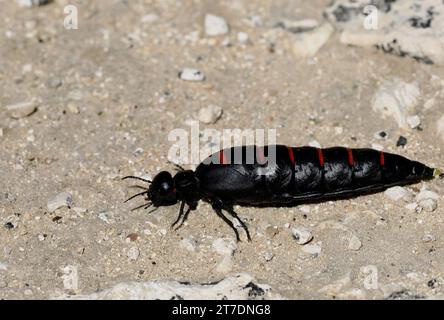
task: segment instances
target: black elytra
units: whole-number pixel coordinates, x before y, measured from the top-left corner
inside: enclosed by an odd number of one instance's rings
[[[241,240],[234,224],[224,213],[237,220],[245,231],[249,242],[251,239],[248,228],[233,209],[234,205],[262,207],[282,207],[295,206],[303,203],[354,197],[365,194],[378,192],[393,186],[410,184],[443,176],[440,170],[429,167],[419,162],[408,159],[402,156],[371,149],[352,149],[341,147],[334,147],[322,149],[311,147],[290,147],[282,145],[272,145],[260,147],[252,145],[228,148],[215,153],[199,164],[195,171],[185,170],[181,167],[174,177],[166,170],[157,174],[152,181],[128,175],[122,179],[136,179],[149,183],[149,188],[141,187],[144,191],[129,198],[125,202],[141,195],[145,196],[147,203],[133,209],[174,205],[180,202],[179,214],[172,227],[181,222],[177,228],[181,227],[188,217],[190,211],[195,210],[200,200],[209,203],[217,215],[233,229],[237,240]],[[275,155],[274,160],[264,161],[272,150]]]

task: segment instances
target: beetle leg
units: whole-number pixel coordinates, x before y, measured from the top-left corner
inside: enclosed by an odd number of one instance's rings
[[[173,224],[171,225],[171,229],[172,228],[178,223],[182,216],[183,216],[184,212],[185,201],[182,201],[180,207],[179,214],[177,218]]]
[[[189,206],[188,208],[183,216],[183,218],[179,226],[175,228],[175,232],[176,231],[180,228],[181,228],[184,223],[187,219],[190,212],[191,212],[191,208]]]
[[[230,220],[223,214],[220,204],[213,202],[212,205],[213,210],[215,211],[218,216],[222,219],[232,228],[235,233],[237,241],[239,242],[241,241],[239,235],[239,234],[236,228]]]
[[[248,241],[251,242],[251,238],[249,232],[249,231],[246,225],[239,217],[232,207],[233,206],[225,205],[224,208],[231,216],[238,220],[242,227],[245,231],[247,236]]]

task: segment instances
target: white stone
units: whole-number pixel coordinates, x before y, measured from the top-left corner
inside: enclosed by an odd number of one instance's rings
[[[308,254],[313,255],[319,255],[321,252],[321,246],[318,244],[307,244],[302,247],[302,251]]]
[[[430,190],[424,189],[420,191],[416,198],[417,201],[420,201],[430,199],[437,200],[439,199],[439,195],[435,192],[434,192]]]
[[[352,288],[340,294],[337,296],[339,299],[354,300],[362,300],[366,299],[366,294],[362,289],[356,288]]]
[[[224,255],[233,255],[234,251],[237,249],[237,245],[235,241],[232,239],[226,239],[220,238],[215,240],[214,239],[212,246],[215,251],[219,254]]]
[[[16,119],[22,118],[30,115],[34,113],[37,109],[38,104],[35,100],[33,101],[29,101],[15,104],[6,106],[6,109],[9,114],[10,117]]]
[[[429,234],[427,234],[423,236],[422,241],[426,243],[428,242],[432,242],[436,240],[436,239],[433,235]]]
[[[419,205],[415,202],[411,202],[413,203],[409,203],[404,207],[407,209],[411,211],[415,211],[418,206]]]
[[[149,24],[155,22],[159,20],[159,16],[153,13],[150,13],[143,16],[141,21],[144,23]]]
[[[112,218],[111,217],[111,213],[107,212],[101,212],[98,214],[98,218],[106,223],[110,224],[114,222]]]
[[[196,249],[196,242],[192,237],[188,237],[183,239],[179,242],[180,247],[191,252],[194,252]]]
[[[215,36],[227,34],[229,31],[229,27],[227,23],[224,18],[214,15],[210,14],[206,14],[204,24],[205,29],[205,33],[209,36]]]
[[[348,249],[354,251],[358,251],[362,246],[362,244],[360,240],[357,236],[353,235],[349,240]]]
[[[249,38],[248,34],[244,32],[238,32],[237,37],[237,39],[240,43],[244,44],[248,42]]]
[[[305,58],[314,56],[322,47],[327,42],[334,30],[331,24],[326,22],[319,26],[315,28],[308,31],[295,34],[290,45],[292,49],[294,55],[298,58]]]
[[[407,83],[398,78],[393,80],[384,82],[379,88],[373,97],[372,104],[373,111],[380,113],[382,117],[390,117],[394,118],[400,128],[408,128],[407,118],[414,109],[418,102],[420,97],[420,90],[416,82]]]
[[[344,44],[369,48],[378,48],[384,52],[401,56],[409,56],[427,63],[444,64],[444,21],[441,17],[444,13],[444,2],[437,0],[409,0],[397,1],[349,0],[337,0],[325,11],[327,19],[333,23],[340,33],[340,41]],[[378,10],[370,12],[364,9],[370,4],[376,5]],[[429,12],[433,10],[433,15]]]
[[[216,122],[221,116],[223,111],[221,107],[214,105],[210,105],[206,107],[201,109],[200,109],[198,117],[199,121],[200,121],[207,124],[212,124]]]
[[[299,245],[303,245],[308,243],[309,242],[313,239],[313,236],[309,230],[304,227],[300,226],[301,227],[292,228],[291,232],[293,237]]]
[[[412,194],[410,191],[403,187],[399,186],[394,186],[396,187],[387,188],[389,189],[385,190],[384,195],[394,201],[404,200],[407,201],[411,199],[412,198]]]
[[[7,271],[7,264],[5,263],[0,262],[0,271]]]
[[[17,0],[18,5],[22,7],[26,7],[39,6],[47,4],[51,1],[49,0]]]
[[[98,300],[168,300],[180,298],[187,300],[220,300],[224,299],[233,300],[262,299],[286,299],[277,293],[269,286],[264,284],[260,284],[250,275],[246,273],[239,273],[225,278],[212,284],[184,284],[183,281],[161,280],[156,280],[144,282],[133,281],[120,283],[108,289],[86,295],[69,295],[65,294],[52,298],[55,299]],[[257,286],[260,290],[253,290]]]
[[[263,256],[266,261],[270,261],[274,258],[274,254],[271,252],[265,252],[263,255]]]
[[[233,266],[232,257],[228,255],[222,257],[217,265],[215,270],[220,273],[226,274],[232,271]]]
[[[438,135],[440,138],[442,143],[444,143],[444,113],[438,120],[436,126],[437,131]]]
[[[62,207],[69,207],[73,204],[72,196],[71,194],[66,192],[62,192],[47,201],[47,211],[51,213],[58,209]]]
[[[419,116],[415,115],[413,116],[411,116],[407,117],[406,121],[410,128],[414,129],[420,126],[421,122]]]
[[[140,254],[140,251],[138,247],[137,246],[133,246],[127,251],[127,255],[128,259],[132,261],[136,261],[138,258]]]
[[[73,265],[68,265],[63,268],[62,269],[63,274],[62,276],[64,289],[66,290],[70,290],[77,291],[79,288],[79,280],[78,267]]]
[[[432,212],[436,210],[437,208],[437,201],[433,199],[427,199],[419,201],[418,205],[422,208],[428,212]]]
[[[318,21],[314,19],[311,19],[293,20],[284,19],[279,23],[282,24],[285,29],[291,32],[296,33],[305,32],[316,28],[320,26]]]
[[[180,79],[187,81],[203,81],[205,78],[205,76],[202,71],[198,70],[199,69],[188,68],[184,68],[179,74]]]
[[[325,286],[318,291],[321,293],[330,296],[338,296],[344,287],[348,286],[351,282],[351,280],[350,275],[347,275],[342,278],[339,279],[332,283]]]

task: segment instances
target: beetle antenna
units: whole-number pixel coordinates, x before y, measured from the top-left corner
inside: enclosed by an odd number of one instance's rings
[[[133,211],[134,211],[143,207],[146,207],[147,208],[153,204],[151,203],[145,203],[141,205],[130,210]]]
[[[132,196],[124,201],[124,203],[125,203],[136,197],[147,193],[146,189],[145,191],[139,193]]]
[[[126,176],[122,178],[122,180],[129,179],[134,179],[143,181],[147,183],[152,183],[152,181],[147,179],[139,178],[141,177],[131,176]]]

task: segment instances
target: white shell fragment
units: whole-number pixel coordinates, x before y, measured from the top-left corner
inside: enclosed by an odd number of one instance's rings
[[[62,207],[69,207],[73,204],[72,196],[71,194],[66,192],[62,192],[52,198],[48,200],[47,205],[48,212],[52,213],[53,212],[58,209]]]
[[[299,245],[303,245],[308,243],[309,242],[313,239],[313,236],[309,230],[304,227],[296,227],[291,230],[293,238],[294,238]]]
[[[399,186],[395,186],[395,187],[388,188],[384,193],[387,197],[394,201],[405,200],[407,201],[411,199],[412,198],[412,194],[410,191],[403,187]]]
[[[180,72],[179,73],[179,78],[186,81],[203,81],[205,78],[205,76],[201,70],[190,68],[185,68]]]
[[[362,246],[362,244],[360,240],[357,236],[354,235],[350,238],[349,242],[348,249],[354,251],[358,251]]]
[[[221,116],[223,111],[221,107],[214,105],[210,105],[202,109],[199,111],[198,120],[206,124],[212,124],[216,122]]]
[[[424,189],[420,191],[421,192],[417,195],[416,199],[420,208],[421,208],[428,212],[432,212],[436,210],[438,205],[437,200],[439,199],[439,195],[436,193],[432,191],[425,189]]]
[[[407,119],[414,108],[418,103],[420,96],[420,91],[417,83],[407,83],[399,79],[395,79],[392,81],[386,81],[381,85],[373,97],[372,107],[374,111],[380,113],[384,117],[390,117],[394,118],[400,128],[407,128],[408,126]]]
[[[10,117],[16,119],[26,117],[34,113],[37,109],[37,102],[35,101],[26,101],[28,102],[24,102],[6,106],[6,108],[8,112]]]
[[[229,27],[227,23],[224,18],[211,14],[206,14],[205,19],[204,25],[205,29],[205,33],[209,36],[215,36],[227,34],[229,31]]]
[[[419,116],[415,115],[413,116],[407,117],[406,121],[410,128],[414,129],[419,127],[421,123]]]
[[[327,42],[334,30],[332,26],[328,23],[324,23],[318,27],[308,31],[295,34],[290,45],[292,49],[294,55],[298,58],[305,58],[314,56],[322,47]]]

